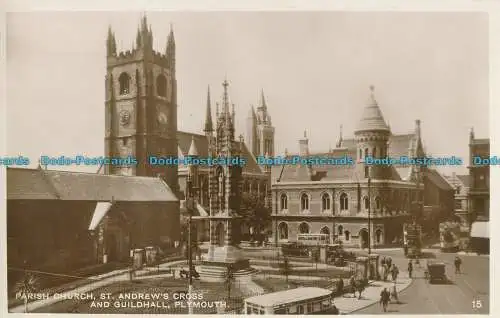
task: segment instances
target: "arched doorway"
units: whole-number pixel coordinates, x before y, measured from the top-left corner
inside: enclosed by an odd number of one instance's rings
[[[217,245],[220,246],[224,246],[225,230],[224,224],[223,223],[219,223],[216,228],[216,237]]]
[[[329,245],[330,241],[330,231],[328,227],[326,226],[325,225],[322,229],[321,227],[320,234],[324,234],[328,235],[328,239],[327,242]]]
[[[365,229],[361,229],[359,233],[360,241],[361,248],[367,248],[368,246],[368,231]]]

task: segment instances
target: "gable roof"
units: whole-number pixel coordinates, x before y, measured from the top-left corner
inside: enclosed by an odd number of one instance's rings
[[[113,199],[117,201],[142,202],[177,202],[178,200],[166,183],[159,178],[131,176],[108,175],[52,170],[13,168],[7,168],[7,199],[50,199],[89,201],[109,201]]]
[[[439,188],[443,190],[454,191],[453,187],[437,170],[433,169],[427,169],[427,171],[425,175],[428,179],[428,180]]]
[[[178,131],[177,136],[179,148],[183,156],[188,156],[189,150],[191,145],[193,139],[198,152],[198,156],[202,158],[208,158],[208,138],[204,135],[188,132]],[[247,163],[243,167],[243,173],[255,173],[260,174],[264,173],[260,165],[258,165],[256,159],[253,155],[249,150],[243,141],[242,146],[243,153],[242,157],[246,159]],[[240,141],[235,141],[236,147],[240,147]]]

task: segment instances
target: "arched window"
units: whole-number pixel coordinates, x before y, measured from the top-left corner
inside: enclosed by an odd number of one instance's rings
[[[162,97],[166,97],[167,95],[167,82],[166,77],[162,74],[161,74],[157,77],[156,82],[156,84],[157,94]]]
[[[301,234],[305,234],[309,233],[309,225],[306,223],[301,223],[299,226],[299,233]]]
[[[381,201],[379,197],[376,197],[375,200],[375,206],[376,210],[380,210],[381,208]]]
[[[279,239],[281,240],[285,240],[288,239],[288,227],[287,223],[280,223],[278,226]]]
[[[330,234],[330,231],[328,227],[327,226],[324,226],[322,229],[321,227],[320,234]]]
[[[376,233],[376,243],[379,244],[381,243],[382,235],[382,231],[379,229],[377,229],[375,235]]]
[[[286,210],[287,208],[287,195],[283,193],[282,195],[281,193],[280,202],[281,210]]]
[[[323,211],[327,211],[331,209],[331,204],[330,195],[326,193],[325,192],[322,196],[322,209]]]
[[[349,241],[350,237],[350,232],[349,231],[345,231],[345,240],[348,241]]]
[[[364,206],[367,211],[370,207],[370,201],[368,197],[364,197]]]
[[[365,158],[369,156],[369,152],[368,148],[365,148]]]
[[[340,225],[338,227],[338,235],[343,235],[343,227],[344,226]]]
[[[301,196],[301,210],[309,210],[309,196],[307,194],[303,193]]]
[[[340,196],[340,210],[348,210],[348,198],[347,194],[343,193]]]
[[[130,90],[130,76],[125,72],[123,72],[119,77],[119,89],[120,87],[119,93],[120,95],[124,95],[129,94]]]
[[[375,159],[377,154],[376,151],[376,147],[373,148],[373,149],[372,155]]]

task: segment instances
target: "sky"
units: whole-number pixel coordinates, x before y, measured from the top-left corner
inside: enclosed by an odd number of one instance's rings
[[[298,141],[306,129],[311,151],[323,151],[336,144],[342,124],[344,136],[352,136],[370,94],[369,85],[374,85],[376,98],[383,114],[394,134],[413,132],[416,118],[421,120],[423,142],[427,151],[434,156],[458,156],[467,160],[469,131],[473,127],[477,138],[489,138],[489,76],[488,17],[487,13],[344,12],[177,12],[147,12],[148,21],[153,31],[155,49],[164,52],[171,24],[175,32],[178,88],[178,126],[180,130],[202,133],[208,85],[212,95],[212,105],[221,98],[223,79],[228,78],[230,99],[235,103],[237,134],[245,133],[246,118],[251,105],[257,105],[261,89],[264,93],[275,130],[275,147],[278,153],[298,151]],[[106,34],[109,25],[115,32],[118,50],[130,50],[143,12],[29,12],[31,13],[7,13],[7,155],[27,155],[36,167],[40,155],[58,156],[83,154],[91,157],[104,155],[104,79],[106,71]],[[466,165],[459,167],[446,167],[443,172],[468,173]],[[65,170],[96,171],[96,167],[64,167]]]

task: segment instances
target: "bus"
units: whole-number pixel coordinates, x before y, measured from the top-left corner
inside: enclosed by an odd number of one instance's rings
[[[414,223],[407,223],[403,224],[403,244],[405,248],[405,256],[409,258],[418,258],[421,256],[422,240],[422,226],[418,224]]]
[[[326,289],[314,287],[301,287],[257,296],[250,297],[244,300],[244,314],[251,315],[262,315],[285,314],[301,315],[306,314],[334,314],[337,308],[333,306],[333,298],[332,291]]]
[[[330,238],[329,234],[319,234],[303,233],[297,235],[297,241],[300,245],[315,246],[321,245],[325,245],[329,244]]]

